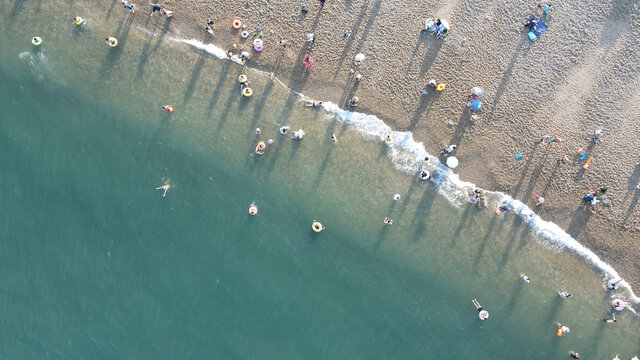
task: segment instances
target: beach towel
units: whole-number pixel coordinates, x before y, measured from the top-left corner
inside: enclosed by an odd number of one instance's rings
[[[538,21],[533,27],[531,31],[537,36],[539,36],[543,34],[547,29],[548,27],[544,22],[540,21]]]

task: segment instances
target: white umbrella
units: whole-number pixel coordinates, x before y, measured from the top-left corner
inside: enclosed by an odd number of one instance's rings
[[[446,161],[447,166],[452,169],[457,167],[458,165],[458,160],[457,158],[452,156],[453,157],[448,157]]]
[[[473,87],[472,89],[471,87],[471,92],[475,95],[480,97],[484,96],[484,90],[479,87]]]
[[[356,55],[354,59],[356,61],[361,62],[365,59],[365,55],[361,53],[360,53]]]
[[[441,24],[445,26],[444,27],[447,29],[451,29],[450,28],[448,21],[441,19],[440,20]]]

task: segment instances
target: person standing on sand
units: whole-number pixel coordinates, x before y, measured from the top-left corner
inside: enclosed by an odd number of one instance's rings
[[[307,69],[311,69],[313,66],[313,65],[309,57],[310,56],[306,56],[304,60],[304,63]]]
[[[152,6],[152,11],[150,16],[154,16],[152,15],[157,11],[161,12],[160,11],[164,8],[162,6],[157,3],[150,3],[152,2],[148,3]]]
[[[544,197],[540,196],[542,195],[536,194],[535,196],[537,200],[537,202],[536,206],[542,205],[545,201]]]
[[[315,37],[314,33],[308,33],[307,36],[307,42],[309,42],[313,44],[315,43]]]
[[[280,40],[278,44],[281,46],[282,46],[283,49],[286,49],[286,45],[287,41],[285,40]]]

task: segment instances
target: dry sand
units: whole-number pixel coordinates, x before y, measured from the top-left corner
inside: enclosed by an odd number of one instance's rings
[[[638,133],[640,113],[640,4],[634,0],[576,0],[568,2],[555,1],[547,22],[549,30],[532,44],[522,28],[527,15],[535,13],[535,1],[491,0],[411,1],[407,0],[327,0],[323,8],[318,0],[236,0],[232,1],[172,0],[161,3],[175,12],[168,31],[179,38],[195,38],[229,49],[233,43],[250,47],[230,26],[234,17],[240,17],[251,31],[262,28],[265,51],[251,59],[250,66],[273,72],[290,87],[317,99],[343,104],[355,93],[360,99],[359,111],[376,115],[397,130],[411,130],[431,154],[438,154],[444,144],[458,143],[459,175],[485,189],[502,191],[534,207],[536,194],[542,194],[547,202],[535,210],[545,219],[555,222],[617,269],[636,290],[640,288],[639,245],[640,210],[637,206],[640,194],[635,188],[640,181],[640,137]],[[448,39],[443,42],[421,33],[427,17],[447,18],[452,26]],[[471,86],[481,86],[485,91],[483,112],[472,116],[465,106]],[[581,199],[587,192],[605,186],[612,206],[584,207]],[[353,57],[361,51],[368,57],[357,70],[365,76],[357,85],[349,74]],[[421,96],[426,83],[431,77],[449,83],[444,92]],[[576,158],[576,149],[591,146],[592,164],[586,172]],[[146,3],[140,3],[136,21],[145,26],[164,26],[164,20],[148,22]],[[553,148],[534,142],[546,134],[561,138],[565,141]],[[215,21],[215,38],[208,37],[204,29],[207,18]],[[606,133],[599,144],[589,142],[595,129],[604,129]],[[315,65],[311,71],[304,70],[303,59],[309,53]],[[556,160],[566,154],[573,160],[573,164],[560,164]],[[316,35],[315,45],[304,41],[309,31]],[[288,40],[286,49],[279,48],[277,41]],[[348,40],[342,36],[346,29],[353,34]],[[310,9],[306,16],[301,13],[302,5]],[[525,155],[520,161],[513,158],[518,152]]]

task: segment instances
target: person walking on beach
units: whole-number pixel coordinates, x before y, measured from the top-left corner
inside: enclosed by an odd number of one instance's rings
[[[542,205],[545,201],[544,197],[540,196],[542,195],[536,194],[535,196],[537,200],[537,202],[536,206],[538,206]]]
[[[478,312],[478,315],[481,320],[485,320],[489,318],[489,314],[488,311],[484,310],[477,300],[478,299],[473,299],[472,302],[476,308]]]
[[[162,197],[165,197],[167,193],[167,191],[173,186],[167,181],[164,185],[156,188],[156,190],[158,190],[163,189],[164,191]]]
[[[286,48],[287,41],[285,40],[280,40],[278,44],[281,46],[282,46],[283,49],[287,49]]]
[[[315,37],[314,33],[308,33],[307,36],[307,42],[309,42],[313,44],[315,43]]]
[[[152,7],[151,15],[149,16],[153,16],[156,11],[160,12],[163,8],[162,6],[157,3],[151,3],[151,2],[149,3]]]

